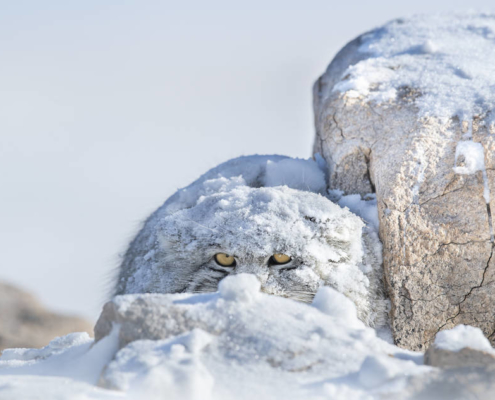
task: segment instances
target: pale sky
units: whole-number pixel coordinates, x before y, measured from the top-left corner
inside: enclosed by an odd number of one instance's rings
[[[240,155],[277,153],[306,158],[311,156],[313,130],[311,87],[338,50],[356,36],[391,19],[415,13],[462,10],[466,1],[288,1],[154,1],[25,1],[2,2],[0,26],[0,277],[34,292],[49,308],[96,318],[110,288],[112,274],[126,245],[136,232],[140,222],[178,188],[186,186],[205,171],[223,161]],[[472,9],[489,10],[492,1],[469,1]]]

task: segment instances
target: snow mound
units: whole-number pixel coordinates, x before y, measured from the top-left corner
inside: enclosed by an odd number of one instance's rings
[[[464,325],[459,325],[451,329],[439,332],[436,336],[434,344],[437,349],[447,350],[456,352],[466,347],[495,354],[495,351],[492,347],[488,339],[484,335],[480,328]]]
[[[71,399],[75,398],[106,399],[162,399],[165,392],[169,400],[248,399],[309,399],[333,398],[359,399],[376,398],[404,387],[409,377],[429,372],[431,368],[422,365],[422,354],[405,351],[378,338],[374,330],[365,326],[357,318],[354,304],[341,294],[328,287],[321,288],[312,305],[261,293],[256,278],[245,275],[230,277],[221,283],[219,293],[203,294],[152,294],[117,296],[113,302],[121,319],[106,336],[93,345],[86,337],[76,335],[60,339],[41,351],[42,357],[26,357],[27,351],[8,351],[0,359],[0,397],[31,399],[41,394],[43,398]],[[126,329],[136,335],[143,335],[142,319],[158,328],[154,330],[155,340],[142,336],[119,349],[120,335]],[[125,318],[135,318],[137,325],[133,328]],[[156,334],[161,331],[164,336],[157,339]]]
[[[210,335],[203,331],[196,329],[191,332],[171,340],[141,340],[133,342],[118,352],[114,360],[107,366],[102,377],[101,383],[107,387],[126,392],[132,398],[155,399],[162,399],[165,392],[168,399],[176,399],[189,400],[198,399],[209,400],[213,391],[214,378],[201,361],[201,350],[213,340]]]
[[[457,116],[464,121],[472,121],[474,116],[484,114],[495,107],[495,93],[493,85],[493,77],[495,73],[495,14],[472,13],[437,15],[419,15],[404,19],[397,19],[363,36],[359,51],[370,57],[349,67],[342,75],[342,80],[334,86],[334,91],[346,92],[350,96],[363,96],[380,103],[396,98],[400,94],[408,91],[414,95],[420,116],[431,116],[446,119]]]
[[[296,159],[284,156],[274,155],[262,156],[258,155],[240,157],[227,161],[208,171],[190,185],[180,190],[164,203],[163,212],[169,214],[181,209],[189,208],[195,205],[201,197],[217,192],[221,189],[224,191],[229,189],[229,182],[235,186],[241,184],[251,187],[263,187],[286,186],[293,189],[323,193],[326,187],[325,176],[323,170],[324,166],[311,159]]]
[[[343,321],[347,321],[350,327],[357,328],[361,328],[364,326],[362,322],[357,319],[357,312],[355,304],[343,294],[328,287],[321,287],[314,298],[312,305],[324,314],[337,318]]]
[[[254,275],[248,274],[241,274],[234,276],[228,276],[219,283],[219,292],[221,297],[226,300],[237,301],[249,303],[259,298],[259,293],[261,286],[259,280]]]

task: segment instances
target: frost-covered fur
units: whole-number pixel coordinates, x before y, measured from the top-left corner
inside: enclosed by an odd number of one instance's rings
[[[180,190],[147,219],[142,229],[131,243],[120,268],[116,294],[143,293],[216,292],[219,281],[230,274],[249,273],[257,276],[264,292],[310,303],[321,285],[330,285],[356,302],[359,318],[372,327],[386,324],[387,303],[383,292],[380,242],[374,229],[359,217],[325,197],[325,176],[314,161],[293,159],[279,156],[250,156],[231,160],[211,170],[189,186]],[[236,267],[222,267],[213,260],[216,253],[226,253],[236,256]],[[270,257],[277,252],[292,256],[292,262],[284,265],[269,265]]]

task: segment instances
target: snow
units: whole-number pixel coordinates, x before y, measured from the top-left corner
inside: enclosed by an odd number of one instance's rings
[[[205,173],[198,179],[187,187],[181,189],[166,202],[163,209],[164,213],[172,213],[178,210],[193,206],[201,196],[208,196],[229,182],[235,185],[239,183],[235,178],[241,177],[244,184],[251,187],[284,185],[294,189],[314,191],[326,187],[321,161],[318,163],[311,159],[294,159],[289,157],[277,155],[254,155],[236,158],[221,164]],[[228,185],[223,187],[228,190]]]
[[[486,171],[484,157],[484,150],[482,144],[469,140],[461,141],[457,144],[455,156],[455,163],[457,166],[458,158],[463,155],[465,165],[460,167],[454,167],[454,172],[458,174],[467,174],[465,175],[473,174],[478,171],[482,172],[484,187],[483,195],[486,203],[490,204],[490,192],[487,174]]]
[[[464,12],[414,16],[395,20],[360,37],[357,56],[362,59],[344,70],[337,83],[331,88],[331,92],[340,92],[354,98],[363,97],[367,100],[386,106],[387,102],[393,101],[406,92],[413,101],[420,118],[436,117],[445,124],[447,120],[458,119],[465,132],[456,148],[456,163],[453,167],[457,174],[473,174],[477,171],[482,171],[484,186],[483,196],[488,205],[490,201],[490,189],[484,163],[483,145],[472,141],[473,121],[477,120],[479,125],[493,126],[495,122],[495,80],[495,13]],[[417,202],[420,184],[424,178],[425,164],[421,162],[422,155],[418,154],[419,169],[417,182],[413,188],[413,203]],[[457,160],[461,154],[466,158],[464,166],[458,166]],[[493,225],[490,220],[490,233],[492,242],[494,238]],[[403,253],[408,242],[404,240]]]
[[[91,384],[96,384],[105,365],[111,360],[117,349],[118,326],[116,326],[110,335],[95,344],[86,333],[74,333],[51,341],[49,345],[41,349],[10,349],[4,350],[0,359],[0,376],[6,374],[6,370],[11,375],[40,375],[65,377]]]
[[[456,352],[466,347],[495,354],[495,351],[490,344],[489,340],[487,339],[479,328],[465,325],[459,325],[452,329],[439,332],[436,336],[434,344],[437,348]]]
[[[423,375],[427,377],[435,368],[423,365],[423,354],[401,349],[379,338],[373,329],[365,326],[357,317],[354,304],[345,296],[329,287],[321,287],[311,305],[259,292],[259,284],[253,276],[241,274],[225,278],[218,293],[198,294],[142,294],[118,296],[113,300],[121,315],[131,312],[130,305],[145,299],[158,306],[161,318],[169,318],[180,329],[160,340],[136,340],[118,350],[119,325],[115,325],[110,334],[95,344],[84,334],[73,334],[56,339],[43,349],[18,349],[5,351],[0,358],[0,399],[56,399],[60,400],[147,399],[190,400],[300,399],[315,400],[324,398],[358,400],[388,398],[398,398],[409,390],[409,378]],[[466,347],[495,352],[479,329],[461,325],[451,330],[440,332],[434,344],[438,347],[454,351]],[[168,327],[167,319],[159,321]]]
[[[373,227],[376,232],[378,232],[379,226],[378,212],[376,196],[374,193],[366,194],[363,198],[358,194],[343,195],[343,191],[337,189],[335,190],[329,190],[328,193],[330,199],[338,204],[342,207],[346,207],[353,213],[361,217],[365,221]]]
[[[361,238],[361,231],[364,225],[360,219],[319,195],[295,190],[286,187],[266,188],[249,188],[241,179],[235,178],[229,181],[219,178],[224,186],[218,188],[211,194],[202,196],[196,205],[163,217],[157,224],[158,228],[153,233],[157,235],[157,241],[150,241],[156,248],[156,253],[160,254],[161,249],[173,247],[177,259],[188,259],[193,263],[192,255],[201,255],[208,251],[213,252],[223,251],[240,257],[248,255],[256,260],[278,252],[287,253],[295,258],[303,260],[308,269],[306,273],[312,283],[311,270],[324,279],[329,279],[332,273],[335,285],[340,285],[344,291],[365,292],[366,281],[357,266],[363,257]],[[140,270],[136,272],[135,285],[146,284],[150,278],[138,276],[150,270],[155,271],[163,260],[159,257],[144,261]],[[257,263],[245,263],[238,266],[239,272],[249,272],[262,276],[267,270]],[[183,272],[171,270],[170,275],[160,288],[164,292],[170,291],[168,281],[177,282],[182,280],[173,274]],[[268,281],[263,282],[266,290],[278,291],[282,289],[276,281]],[[328,245],[330,241],[349,243],[349,252]],[[329,259],[337,265],[346,264],[337,269],[328,264]],[[142,292],[144,288],[139,287],[130,291]],[[213,255],[204,255],[202,259],[210,259]],[[347,273],[338,278],[339,272]],[[262,270],[254,270],[258,265]],[[297,273],[304,273],[303,268]]]
[[[375,331],[357,319],[355,306],[347,297],[329,287],[322,287],[311,305],[259,292],[259,284],[253,276],[241,274],[224,279],[217,294],[151,294],[118,296],[114,301],[125,314],[133,302],[146,298],[163,307],[159,314],[171,317],[184,331],[161,340],[137,340],[117,351],[119,325],[115,326],[111,334],[95,344],[82,333],[58,339],[40,351],[18,350],[6,351],[0,359],[0,398],[24,398],[92,399],[162,399],[165,392],[169,400],[248,399],[322,399],[331,394],[352,394],[351,399],[364,399],[404,387],[409,376],[426,373],[432,369],[422,365],[422,354],[403,350],[378,338]],[[374,362],[380,365],[379,373],[375,372]]]
[[[171,340],[160,340],[156,341],[142,340],[133,342],[117,353],[116,357],[107,367],[103,376],[108,386],[128,393],[131,398],[162,399],[165,392],[168,399],[187,400],[199,399],[210,400],[215,380],[212,375],[200,360],[201,350],[213,340],[210,335],[198,328],[189,333]]]
[[[0,399],[3,400],[115,400],[130,399],[124,393],[102,389],[73,379],[48,376],[25,375],[23,376],[4,376],[0,375]]]
[[[394,378],[401,377],[406,373],[412,375],[424,373],[423,370],[416,368],[416,364],[411,360],[400,360],[389,356],[379,355],[371,355],[366,358],[362,364],[358,374],[358,381],[365,389],[372,389],[388,383],[394,380]],[[406,382],[398,380],[394,383],[398,383],[402,385]]]
[[[395,98],[402,89],[417,90],[418,96],[415,100],[420,116],[431,116],[446,119],[456,116],[462,121],[472,122],[474,116],[484,115],[495,106],[495,96],[493,76],[495,76],[495,14],[479,13],[472,12],[459,14],[418,15],[409,18],[393,20],[387,24],[364,35],[359,49],[367,58],[349,67],[342,75],[342,80],[334,86],[333,91],[347,92],[351,96],[365,96],[370,100],[382,103]]]
[[[249,303],[258,299],[259,298],[260,284],[259,280],[254,275],[248,274],[240,274],[236,276],[228,276],[219,283],[219,292],[221,297],[226,300]]]
[[[344,295],[328,287],[321,287],[317,293],[313,301],[313,306],[323,313],[343,321],[347,321],[349,327],[361,328],[364,326],[362,322],[357,319],[357,312],[355,304]]]
[[[312,161],[296,159],[287,159],[276,162],[267,161],[266,174],[264,178],[264,186],[270,187],[277,186],[281,186],[285,185],[294,189],[305,190],[317,193],[323,193],[326,188],[325,176],[323,171],[319,167],[317,163]]]
[[[484,158],[484,151],[483,147],[481,143],[478,143],[468,140],[464,141],[460,141],[457,145],[455,155],[455,160],[456,166],[460,156],[463,156],[465,160],[465,166],[459,167],[454,167],[454,172],[458,174],[473,174],[477,171],[482,171],[485,169]]]

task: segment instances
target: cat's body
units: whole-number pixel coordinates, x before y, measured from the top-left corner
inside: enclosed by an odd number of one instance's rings
[[[141,293],[211,292],[217,290],[218,282],[229,274],[251,273],[257,276],[264,292],[310,303],[320,285],[332,286],[352,299],[357,307],[359,317],[370,326],[380,326],[386,323],[387,304],[383,291],[380,242],[375,231],[354,214],[325,198],[325,177],[315,162],[278,156],[250,156],[231,160],[209,171],[189,186],[178,191],[150,216],[139,233],[129,246],[119,271],[116,294]],[[218,254],[229,255],[233,265],[223,265],[218,262]],[[287,255],[291,260],[279,265],[273,257],[278,254]]]

